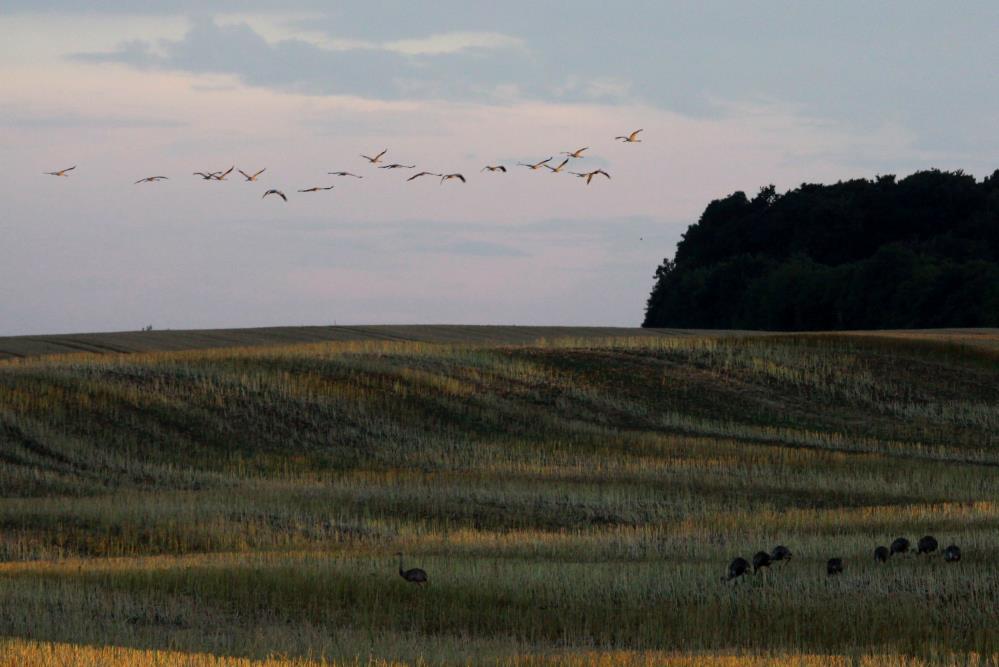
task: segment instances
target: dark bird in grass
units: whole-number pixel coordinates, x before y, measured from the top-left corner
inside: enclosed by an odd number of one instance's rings
[[[520,166],[524,166],[532,170],[537,170],[544,166],[553,159],[553,156],[544,160],[534,163],[530,164],[526,163],[516,163]]]
[[[396,163],[392,163],[394,164],[390,164],[379,166],[380,169],[410,169],[415,168],[415,165],[407,165]]]
[[[576,150],[572,152],[562,152],[561,154],[575,159],[579,159],[583,157],[582,153],[590,148],[588,147],[584,147]]]
[[[266,198],[266,196],[273,194],[278,196],[282,198],[287,203],[287,198],[285,194],[278,190],[274,189],[270,189],[265,192],[262,198]]]
[[[44,175],[50,175],[64,177],[68,177],[69,175],[67,172],[74,170],[76,167],[74,164],[74,166],[56,171],[50,172],[44,172]]]
[[[331,186],[322,187],[316,186],[310,188],[297,190],[300,193],[310,193],[328,190],[332,190],[335,186],[331,185]]]
[[[192,176],[193,175],[199,176],[204,180],[219,180],[218,177],[222,172],[193,172]]]
[[[611,179],[611,175],[602,169],[598,169],[590,172],[569,172],[578,177],[586,179],[586,184],[589,185],[594,177],[598,175],[604,175],[607,179]]]
[[[447,181],[455,179],[459,180],[463,183],[467,182],[465,178],[461,173],[453,173],[451,174],[442,175],[440,182],[442,184]]]
[[[426,571],[420,568],[415,568],[404,570],[401,551],[396,553],[399,558],[399,575],[405,580],[412,583],[421,584],[428,584],[428,577]]]
[[[329,175],[341,176],[342,177],[348,176],[353,177],[360,179],[364,176],[357,175],[350,172],[344,171],[337,171],[335,172],[328,172]]]
[[[841,558],[832,558],[827,561],[827,575],[831,576],[841,574],[843,573],[843,563]]]
[[[758,551],[753,557],[752,562],[754,570],[754,573],[758,573],[761,569],[765,567],[769,568],[771,564],[771,555],[764,551]]]
[[[367,160],[372,164],[377,164],[381,159],[387,152],[387,149],[385,149],[373,157],[368,156],[362,154],[361,157]]]
[[[945,548],[943,553],[945,562],[959,562],[961,559],[961,550],[956,544],[952,544]]]
[[[499,171],[504,173],[508,172],[507,171],[506,167],[502,165],[487,165],[480,171],[485,171],[494,172]]]
[[[568,163],[569,161],[568,157],[555,167],[546,164],[543,166],[553,173],[560,173]]]
[[[874,558],[876,562],[883,563],[887,562],[891,554],[888,548],[884,546],[878,546],[874,551]]]
[[[443,175],[439,173],[430,172],[426,171],[422,171],[406,179],[407,182],[412,181],[419,178],[423,176],[429,175],[437,177],[442,177]]]
[[[792,551],[787,547],[782,545],[778,545],[773,550],[770,555],[771,560],[775,562],[783,561],[786,562],[792,559]]]
[[[150,176],[152,177],[147,177],[136,181],[134,184],[146,183],[150,183],[155,182],[162,180],[168,180],[168,177],[162,176]]]
[[[908,552],[910,547],[910,542],[907,538],[899,537],[892,542],[890,546],[890,555],[893,556],[897,554],[903,554]]]
[[[217,180],[222,181],[226,180],[226,178],[234,169],[234,165],[227,170],[223,172],[217,172],[215,178]]]
[[[748,561],[741,557],[736,557],[730,564],[728,568],[728,577],[721,579],[724,581],[731,581],[740,577],[746,574],[750,571],[750,565]]]
[[[240,174],[244,177],[246,182],[252,182],[256,181],[259,176],[267,169],[264,168],[251,175],[247,173],[240,169],[238,170]]]
[[[917,543],[917,555],[928,554],[936,551],[938,547],[938,541],[932,536],[927,535],[919,539]]]
[[[620,140],[627,143],[638,143],[642,141],[641,139],[637,139],[637,135],[643,131],[643,129],[638,129],[626,136],[619,136],[615,137],[616,140]]]

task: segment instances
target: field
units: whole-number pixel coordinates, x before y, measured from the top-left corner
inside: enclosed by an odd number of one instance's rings
[[[35,337],[0,341],[9,358],[0,362],[0,665],[164,665],[245,666],[349,664],[653,665],[857,665],[992,664],[999,652],[999,331],[767,335],[613,331],[469,331],[395,328],[394,334],[286,345],[249,333],[233,348],[158,332],[119,334],[118,346],[131,354],[54,354]],[[902,534],[914,540],[927,532],[962,546],[963,562],[947,565],[938,553],[874,563],[872,549]],[[779,544],[792,548],[794,560],[735,582],[721,582],[729,561]],[[430,574],[426,587],[399,578],[397,552]],[[845,574],[827,578],[825,561],[843,557]],[[91,343],[113,351],[116,345],[95,335]]]

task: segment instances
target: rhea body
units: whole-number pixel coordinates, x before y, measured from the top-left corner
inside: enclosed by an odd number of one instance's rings
[[[917,543],[917,555],[925,554],[929,554],[936,551],[938,547],[938,541],[932,536],[928,535],[919,539]]]
[[[903,554],[908,552],[910,547],[910,541],[904,537],[898,537],[890,544],[890,555]]]
[[[420,568],[403,569],[403,557],[401,552],[397,552],[396,555],[399,559],[399,574],[405,581],[417,584],[428,584],[428,577],[426,571]]]
[[[758,551],[753,557],[752,561],[754,573],[758,573],[761,569],[770,567],[772,560],[770,554],[764,551]]]
[[[722,580],[725,581],[730,581],[738,578],[750,572],[750,563],[745,559],[741,557],[736,557],[730,564],[728,568],[728,576]]]
[[[792,559],[792,551],[787,547],[783,545],[777,545],[770,554],[771,561],[775,562],[782,561],[786,562]]]

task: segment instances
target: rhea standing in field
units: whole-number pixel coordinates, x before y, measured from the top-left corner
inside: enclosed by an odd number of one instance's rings
[[[428,584],[428,577],[426,571],[420,568],[403,569],[403,555],[400,551],[395,554],[399,559],[399,564],[398,571],[400,576],[407,582],[418,584]]]

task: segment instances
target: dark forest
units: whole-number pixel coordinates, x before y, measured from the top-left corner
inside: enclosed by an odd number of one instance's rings
[[[999,326],[999,169],[981,182],[963,172],[920,171],[900,180],[891,175],[840,182],[832,185],[806,184],[780,195],[769,185],[750,200],[743,191],[709,203],[699,220],[685,232],[673,259],[666,259],[658,268],[642,326],[778,330],[823,330]]]

